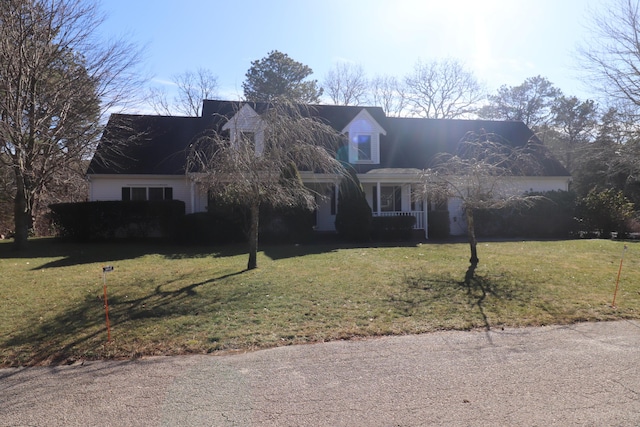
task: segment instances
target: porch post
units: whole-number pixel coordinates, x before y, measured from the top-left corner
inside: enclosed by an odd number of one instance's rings
[[[190,186],[190,198],[191,212],[189,213],[195,213],[195,201],[196,197],[195,192],[195,182],[193,181],[191,181]]]
[[[379,216],[380,216],[381,208],[381,184],[378,180],[376,183],[377,188],[376,195],[377,201],[376,199],[377,209],[376,215]]]
[[[423,211],[424,225],[425,239],[427,239],[429,238],[428,233],[428,217],[427,200],[424,200],[423,205]]]

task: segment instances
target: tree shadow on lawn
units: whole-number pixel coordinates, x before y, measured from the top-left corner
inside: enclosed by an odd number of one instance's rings
[[[477,265],[471,264],[465,273],[464,280],[460,280],[448,274],[428,276],[424,274],[405,278],[402,291],[391,297],[392,303],[401,314],[407,317],[417,315],[422,311],[439,310],[442,314],[442,318],[446,318],[449,323],[468,328],[482,327],[488,331],[493,327],[491,317],[501,323],[498,312],[502,309],[497,306],[508,305],[527,306],[535,299],[537,292],[533,286],[521,283],[515,278],[503,272],[499,274],[480,274],[476,272]],[[443,324],[437,327],[447,327]]]
[[[272,244],[264,245],[259,248],[266,256],[273,260],[291,258],[335,252],[344,249],[369,249],[386,247],[390,248],[397,247],[417,247],[419,242],[381,242],[359,243],[350,243],[335,241],[331,242],[316,242],[301,244]]]
[[[248,247],[246,243],[225,244],[209,246],[174,244],[162,241],[152,242],[131,241],[76,243],[53,238],[41,238],[28,241],[28,249],[24,251],[15,251],[12,244],[8,242],[0,244],[0,258],[7,259],[60,258],[35,267],[31,270],[38,270],[95,263],[107,263],[138,258],[147,255],[160,255],[168,259],[182,259],[211,257],[216,258],[248,255]],[[399,242],[343,243],[334,239],[300,244],[269,244],[259,245],[259,250],[272,260],[291,258],[334,252],[341,249],[392,247],[414,247],[420,242]]]
[[[105,309],[103,297],[93,292],[72,308],[50,319],[44,320],[32,319],[31,324],[38,325],[25,331],[19,331],[11,334],[4,342],[0,341],[0,347],[6,355],[1,365],[10,366],[27,366],[70,363],[80,358],[102,358],[135,356],[135,349],[125,350],[123,346],[111,348],[107,342],[107,334],[105,322]],[[156,287],[153,292],[141,297],[131,299],[121,295],[108,296],[110,326],[124,332],[127,324],[142,319],[155,319],[160,322],[173,316],[188,315],[197,316],[201,314],[206,315],[215,309],[216,304],[232,302],[247,298],[246,292],[238,290],[229,295],[210,297],[198,297],[198,289],[207,285],[213,285],[220,280],[243,274],[247,270],[242,270],[185,286],[172,290],[162,290],[181,278],[173,279]]]
[[[231,257],[246,253],[246,244],[234,244],[214,246],[196,246],[171,244],[167,242],[143,242],[135,241],[76,243],[68,242],[52,238],[29,240],[27,251],[15,251],[11,243],[0,244],[0,258],[6,259],[43,258],[61,258],[33,268],[33,270],[37,270],[94,263],[105,263],[137,258],[147,255],[158,254],[168,259],[180,259],[214,257]]]

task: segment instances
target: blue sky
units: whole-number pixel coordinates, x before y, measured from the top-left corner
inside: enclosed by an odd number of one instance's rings
[[[590,10],[601,4],[599,0],[323,0],[241,0],[231,1],[209,0],[104,0],[102,6],[108,17],[103,29],[110,35],[125,35],[145,48],[144,68],[152,78],[150,84],[172,88],[168,83],[175,74],[201,67],[210,69],[217,75],[222,99],[239,99],[242,95],[242,83],[251,61],[265,57],[272,50],[278,50],[314,69],[313,78],[322,81],[327,71],[340,60],[362,65],[368,75],[389,74],[401,78],[412,70],[417,60],[427,61],[449,57],[458,59],[467,65],[492,93],[502,84],[518,85],[528,77],[539,75],[546,77],[567,94],[586,98],[592,95],[583,84],[575,54],[576,45],[588,36],[586,27]]]

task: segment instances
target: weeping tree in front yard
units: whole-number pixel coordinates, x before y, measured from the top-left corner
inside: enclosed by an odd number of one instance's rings
[[[474,268],[479,263],[474,215],[479,210],[531,205],[541,196],[527,195],[522,188],[518,188],[516,180],[520,177],[539,175],[540,169],[540,156],[546,154],[542,146],[531,143],[521,147],[514,147],[498,135],[487,133],[478,134],[470,132],[460,141],[456,153],[441,153],[433,159],[432,166],[423,172],[423,197],[435,201],[444,201],[454,198],[460,200],[466,221],[467,233],[470,246],[470,263]]]
[[[229,139],[214,130],[199,138],[192,146],[189,155],[189,168],[198,184],[207,189],[213,198],[240,206],[248,213],[245,226],[249,243],[249,257],[247,269],[257,269],[259,214],[262,205],[276,208],[301,206],[311,210],[315,208],[317,194],[303,184],[298,171],[309,171],[320,173],[343,175],[343,168],[335,154],[342,137],[333,129],[313,117],[312,107],[295,104],[282,100],[270,104],[250,132],[236,132],[237,137]]]

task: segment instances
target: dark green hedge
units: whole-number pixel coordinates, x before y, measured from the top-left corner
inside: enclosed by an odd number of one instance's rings
[[[431,239],[441,239],[446,238],[450,236],[450,222],[449,211],[445,210],[440,210],[436,211],[428,211],[428,237]]]
[[[335,221],[335,227],[337,232],[341,239],[354,242],[364,242],[368,241],[372,233],[372,211],[367,201],[357,174],[354,169],[350,167],[348,176],[343,177],[339,187],[337,210]]]
[[[513,208],[486,210],[477,210],[474,215],[477,237],[517,237],[540,238],[566,238],[574,235],[578,224],[575,218],[576,206],[576,198],[574,193],[563,191],[552,191],[543,193],[531,193],[531,195],[541,197],[528,206]]]
[[[174,236],[185,212],[185,202],[174,200],[165,201],[108,201],[54,204],[49,206],[51,211],[52,222],[57,236],[78,241],[109,240],[124,238],[138,238],[161,237],[166,238]]]
[[[382,241],[391,240],[400,241],[411,240],[413,232],[413,227],[416,222],[416,218],[411,215],[402,215],[398,216],[374,217],[372,219],[371,235],[373,240]]]
[[[186,215],[181,219],[178,231],[175,236],[176,242],[184,244],[204,245],[213,244],[223,244],[241,242],[246,240],[243,230],[242,219],[237,217],[224,216],[219,214],[206,212],[199,212]]]
[[[245,209],[235,206],[217,204],[207,212],[203,212],[185,215],[181,222],[177,238],[179,243],[200,245],[213,244],[223,244],[243,242],[247,240],[245,230],[249,227],[245,222],[249,220]],[[300,208],[276,209],[268,207],[261,207],[259,223],[259,239],[261,243],[298,243],[310,240],[313,232],[313,212]]]
[[[315,213],[302,207],[290,207],[288,208],[261,208],[260,216],[259,239],[264,243],[302,243],[312,240]]]

